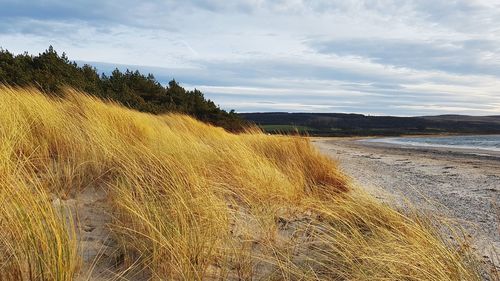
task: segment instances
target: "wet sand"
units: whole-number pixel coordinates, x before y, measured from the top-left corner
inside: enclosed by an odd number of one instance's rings
[[[350,138],[346,139],[338,138],[314,138],[313,142],[321,151],[339,162],[341,169],[353,178],[356,183],[381,200],[395,205],[402,204],[406,198],[419,209],[425,212],[430,211],[434,214],[455,220],[460,222],[471,236],[477,252],[486,259],[496,260],[500,254],[500,210],[497,199],[500,189],[500,153],[481,150],[470,150],[424,147],[416,147],[390,144],[386,143],[365,142]]]

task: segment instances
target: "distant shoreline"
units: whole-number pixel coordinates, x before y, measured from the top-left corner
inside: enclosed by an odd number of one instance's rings
[[[482,147],[478,146],[474,147],[465,145],[445,145],[441,144],[429,143],[421,142],[423,143],[412,142],[406,143],[402,141],[394,140],[390,140],[393,139],[430,138],[455,137],[466,136],[464,137],[478,136],[476,137],[487,136],[500,136],[497,134],[487,135],[481,134],[476,135],[456,135],[440,136],[436,135],[430,136],[421,136],[419,137],[415,136],[393,137],[385,137],[363,138],[356,140],[365,145],[385,145],[389,148],[395,146],[399,146],[400,148],[413,149],[417,149],[424,150],[431,149],[439,151],[444,151],[467,154],[481,155],[485,155],[497,157],[500,157],[500,149],[493,147]]]

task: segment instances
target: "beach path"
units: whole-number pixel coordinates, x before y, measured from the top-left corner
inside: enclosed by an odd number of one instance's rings
[[[500,187],[500,156],[496,155],[487,156],[482,153],[477,154],[449,149],[417,148],[411,148],[388,144],[360,142],[355,139],[327,138],[315,138],[311,141],[321,152],[338,161],[341,169],[347,174],[352,177],[355,183],[364,188],[370,193],[381,200],[396,205],[403,204],[406,199],[421,211],[428,212],[459,221],[470,234],[477,252],[486,259],[494,260],[495,264],[499,264],[497,259],[500,254],[500,228],[499,224],[500,212],[498,198]]]

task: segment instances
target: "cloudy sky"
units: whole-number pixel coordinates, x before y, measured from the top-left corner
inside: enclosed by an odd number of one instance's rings
[[[59,0],[0,0],[0,47],[15,53],[26,51],[36,54],[52,45],[60,52],[65,51],[70,59],[93,64],[101,71],[108,71],[116,66],[152,72],[162,83],[174,78],[189,88],[198,88],[223,108],[245,112],[256,111],[325,112],[352,112],[376,115],[388,114],[405,116],[455,113],[477,115],[500,115],[500,1],[488,0],[280,0],[178,0],[149,1]]]

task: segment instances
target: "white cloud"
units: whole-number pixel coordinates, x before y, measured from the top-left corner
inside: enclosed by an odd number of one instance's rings
[[[51,44],[58,50],[66,51],[71,59],[96,62],[129,65],[135,65],[152,72],[162,79],[175,78],[189,86],[199,88],[224,107],[242,110],[336,111],[368,113],[380,112],[409,115],[451,113],[491,114],[498,110],[500,67],[500,4],[485,0],[359,0],[355,1],[325,0],[312,1],[302,0],[265,1],[261,0],[122,1],[24,1],[0,0],[0,46],[18,53],[25,51],[38,54]]]

